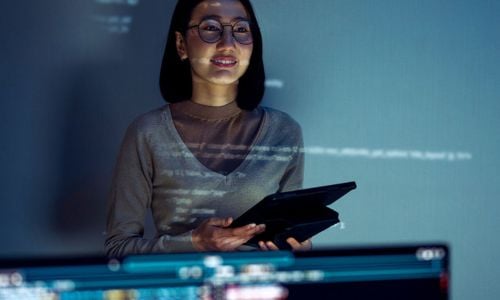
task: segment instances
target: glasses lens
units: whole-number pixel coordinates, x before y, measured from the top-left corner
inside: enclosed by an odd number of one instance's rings
[[[213,43],[218,41],[222,35],[223,29],[222,25],[216,20],[207,19],[202,21],[199,25],[199,31],[201,39],[209,43]]]
[[[233,35],[234,37],[239,43],[244,44],[249,44],[253,42],[252,36],[251,29],[250,25],[248,21],[239,21],[233,25]]]
[[[229,25],[223,25],[217,20],[209,19],[205,19],[199,24],[198,28],[200,36],[202,40],[208,43],[214,43],[219,41],[223,34],[224,28],[226,26],[231,26]],[[238,42],[242,44],[250,44],[253,42],[250,23],[244,20],[236,23],[232,26],[232,31],[234,39]]]

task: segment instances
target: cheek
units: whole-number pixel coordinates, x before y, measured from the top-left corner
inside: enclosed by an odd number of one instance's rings
[[[250,62],[251,56],[253,51],[253,47],[249,47],[247,48],[243,48],[241,52],[242,54],[240,60],[240,65],[244,66],[248,66]]]
[[[191,60],[190,61],[191,65],[199,66],[203,66],[211,64],[210,63],[210,59],[205,57],[193,57],[189,59]]]
[[[197,58],[206,57],[206,53],[208,52],[207,48],[207,44],[199,40],[199,39],[194,33],[190,33],[188,36],[186,43],[186,48],[188,55],[190,59]]]

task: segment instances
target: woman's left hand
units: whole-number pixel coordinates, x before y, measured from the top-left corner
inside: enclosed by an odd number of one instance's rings
[[[292,251],[308,251],[312,249],[312,243],[310,239],[305,240],[301,243],[299,242],[295,239],[291,237],[286,240],[288,244],[292,247]],[[261,250],[266,251],[276,250],[280,250],[273,242],[269,241],[263,242],[265,241],[260,241],[259,244]]]

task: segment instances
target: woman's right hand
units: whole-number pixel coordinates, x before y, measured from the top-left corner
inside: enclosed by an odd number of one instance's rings
[[[233,228],[228,228],[233,221],[233,218],[211,218],[204,221],[192,232],[192,241],[195,248],[199,251],[233,251],[256,235],[262,233],[265,229],[265,224],[249,224],[241,227]]]

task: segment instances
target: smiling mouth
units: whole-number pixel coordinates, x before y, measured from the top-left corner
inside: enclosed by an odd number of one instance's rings
[[[213,64],[219,67],[223,67],[226,68],[235,66],[237,63],[237,61],[233,58],[214,58],[210,60],[212,64]]]

